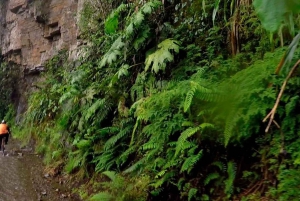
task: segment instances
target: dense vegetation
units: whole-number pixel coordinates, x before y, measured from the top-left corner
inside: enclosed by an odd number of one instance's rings
[[[37,84],[39,89],[29,97],[28,108],[18,132],[19,138],[36,140],[36,152],[43,154],[47,164],[61,172],[65,172],[90,181],[76,190],[84,200],[222,200],[260,200],[264,198],[276,200],[297,200],[300,195],[298,189],[300,168],[299,111],[299,76],[297,71],[293,71],[286,87],[281,86],[299,56],[297,49],[299,35],[295,37],[299,22],[299,4],[295,1],[271,0],[253,1],[231,0],[208,0],[196,1],[192,0],[140,1],[105,0],[101,3],[87,0],[80,20],[81,39],[88,42],[79,61],[69,62],[66,51],[62,51],[47,63],[44,81]],[[281,88],[285,90],[276,107],[272,110]],[[262,121],[271,110],[275,115]]]

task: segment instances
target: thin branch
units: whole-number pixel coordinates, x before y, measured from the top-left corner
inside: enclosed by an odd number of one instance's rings
[[[277,127],[279,130],[281,128],[279,124],[274,120],[273,121],[273,122]]]
[[[143,62],[139,63],[138,63],[130,66],[129,68],[143,64],[145,63]]]
[[[286,87],[288,81],[300,63],[300,61],[299,59],[290,71],[283,83],[279,94],[274,105],[274,106],[270,112],[263,120],[263,122],[266,122],[269,118],[269,122],[266,129],[265,130],[266,134],[268,132],[271,125],[274,120],[274,116],[276,112],[281,98]]]

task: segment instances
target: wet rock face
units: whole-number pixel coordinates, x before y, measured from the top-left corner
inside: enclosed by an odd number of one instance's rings
[[[22,116],[27,107],[27,96],[24,94],[34,90],[34,82],[39,80],[39,72],[44,70],[44,66],[45,62],[54,56],[61,50],[68,50],[70,59],[75,60],[78,55],[80,42],[78,42],[78,28],[77,24],[81,8],[82,9],[84,0],[0,0],[0,59],[3,58],[8,61],[10,69],[18,69],[19,73],[19,77],[15,82],[13,96],[11,101],[15,105],[17,113],[17,122],[21,122]]]
[[[2,0],[0,3],[0,36],[0,41],[1,53],[8,61],[29,69],[42,65],[60,50],[65,49],[73,51],[77,48],[77,38],[78,28],[76,23],[79,6],[78,0]]]

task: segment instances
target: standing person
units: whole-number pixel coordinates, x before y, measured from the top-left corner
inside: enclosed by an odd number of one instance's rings
[[[8,140],[10,132],[9,126],[7,125],[5,120],[2,120],[1,124],[0,125],[0,148],[1,150],[2,140],[4,137],[5,143],[6,145],[8,142]]]

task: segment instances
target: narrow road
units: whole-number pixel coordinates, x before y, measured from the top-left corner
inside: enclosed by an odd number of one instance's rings
[[[37,155],[33,154],[27,150],[18,148],[20,147],[17,142],[13,140],[6,146],[6,156],[0,155],[0,201],[61,201],[59,200],[68,201],[73,201],[78,199],[71,198],[70,193],[63,186],[58,184],[51,178],[45,175],[43,171],[44,168],[42,164],[41,160]]]
[[[0,162],[1,166],[0,179],[1,184],[0,189],[0,200],[7,201],[11,200],[12,201],[31,201],[38,200],[38,196],[35,190],[30,176],[31,176],[28,172],[27,164],[22,164],[22,158],[17,156],[7,155],[9,156],[3,156],[0,153]]]

